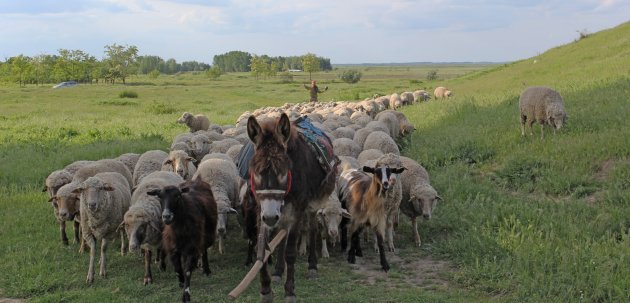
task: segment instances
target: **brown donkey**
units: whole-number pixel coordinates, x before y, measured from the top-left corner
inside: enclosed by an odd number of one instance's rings
[[[273,228],[279,228],[286,229],[288,233],[284,250],[284,258],[286,262],[285,302],[296,302],[294,278],[297,244],[300,228],[294,228],[295,224],[302,224],[307,211],[320,208],[317,204],[323,203],[333,190],[335,185],[334,164],[329,169],[320,163],[319,156],[305,139],[306,136],[299,132],[294,123],[292,124],[286,114],[282,114],[278,120],[261,124],[251,115],[248,120],[247,129],[249,137],[255,146],[255,151],[250,163],[250,188],[257,202],[258,214],[258,224],[262,234]],[[261,302],[273,302],[270,274],[265,263],[261,270]],[[316,270],[316,258],[309,258],[309,270]]]

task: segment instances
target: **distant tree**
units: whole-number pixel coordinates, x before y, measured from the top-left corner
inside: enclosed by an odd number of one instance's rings
[[[224,54],[219,55],[215,55],[213,59],[213,66],[217,66],[224,72],[250,72],[251,61],[252,55],[246,52],[238,51],[231,51]]]
[[[148,74],[151,79],[157,79],[160,75],[160,71],[156,69],[155,69],[148,73]]]
[[[438,71],[436,70],[431,70],[427,72],[426,80],[437,80],[438,78]]]
[[[309,79],[312,80],[312,72],[315,72],[320,70],[320,68],[319,61],[316,55],[311,53],[307,53],[307,54],[302,56],[302,65],[303,67],[305,72],[309,72]]]
[[[105,60],[107,63],[109,69],[108,73],[108,77],[112,82],[116,79],[121,79],[124,85],[127,77],[136,73],[137,69],[136,63],[138,50],[137,46],[125,46],[114,44],[105,46]]]
[[[166,71],[164,70],[160,70],[160,64],[164,65],[164,61],[161,57],[157,56],[140,56],[137,58],[138,64],[139,72],[143,74],[147,74],[157,69],[159,71],[166,73]]]
[[[13,57],[8,60],[11,66],[11,72],[13,80],[18,83],[20,87],[24,85],[25,87],[27,77],[29,74],[32,67],[30,63],[30,58],[26,56],[21,55]]]
[[[339,75],[340,79],[345,82],[351,84],[353,84],[359,82],[362,76],[361,72],[358,71],[353,69],[349,69],[351,70],[346,70]]]
[[[251,74],[255,76],[258,81],[260,75],[267,75],[269,71],[269,64],[265,58],[261,56],[254,55],[251,59],[250,70],[251,70]]]
[[[218,79],[221,75],[222,74],[221,69],[217,66],[213,66],[212,68],[206,69],[205,73],[207,77],[214,80]]]
[[[171,75],[176,73],[179,71],[179,67],[175,59],[171,58],[165,62],[166,68],[166,74],[171,74]]]

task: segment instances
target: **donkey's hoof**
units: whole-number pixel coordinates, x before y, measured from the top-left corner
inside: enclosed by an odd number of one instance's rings
[[[261,303],[273,303],[273,292],[269,292],[268,294],[260,294]]]
[[[273,275],[271,278],[272,282],[275,284],[280,284],[282,279],[281,276]]]
[[[307,278],[310,280],[313,280],[318,278],[318,273],[317,269],[309,269],[307,274]]]

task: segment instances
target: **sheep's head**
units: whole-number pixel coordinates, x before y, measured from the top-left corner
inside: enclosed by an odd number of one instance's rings
[[[163,210],[161,215],[163,223],[169,225],[174,221],[175,215],[178,211],[177,212],[178,208],[182,207],[183,203],[182,193],[187,191],[189,187],[185,187],[181,191],[179,187],[170,185],[172,186],[166,186],[161,189],[155,189],[147,191],[147,195],[152,196],[156,196],[160,201]]]
[[[80,194],[74,192],[80,185],[76,183],[71,183],[61,187],[57,192],[57,194],[52,197],[48,200],[52,204],[61,220],[68,221],[74,220],[74,217],[79,213],[80,205]]]
[[[234,208],[230,207],[227,203],[223,202],[217,201],[217,209],[218,213],[217,220],[217,231],[219,235],[220,236],[224,238],[226,237],[226,232],[228,217],[229,214],[236,214],[237,212]]]
[[[422,215],[426,219],[431,219],[433,210],[437,207],[438,200],[443,200],[437,193],[431,185],[425,184],[420,184],[415,187],[410,197],[410,200],[413,206],[415,212]]]
[[[184,112],[181,117],[177,120],[177,122],[182,124],[186,124],[190,121],[192,120],[193,116],[191,113],[185,112]]]
[[[189,146],[192,150],[195,155],[199,156],[205,154],[209,151],[209,146],[210,142],[206,136],[202,135],[197,135],[193,137],[189,143]]]
[[[556,130],[560,130],[566,123],[568,119],[567,114],[563,111],[556,110],[549,113],[547,118],[549,123],[554,129],[554,131]]]
[[[162,166],[167,167],[169,171],[173,171],[179,175],[184,179],[189,179],[189,177],[192,177],[192,173],[189,170],[189,164],[190,162],[194,163],[196,160],[188,155],[186,152],[180,150],[170,151],[169,157],[165,159]]]
[[[114,189],[111,185],[96,177],[90,177],[83,182],[80,187],[77,188],[72,191],[75,194],[79,194],[82,196],[80,198],[85,204],[91,212],[97,212],[101,204],[103,192],[114,191]]]
[[[348,218],[352,217],[347,210],[340,207],[325,207],[317,211],[317,218],[320,226],[326,230],[329,236],[332,240],[336,240],[339,236],[339,232],[338,228],[341,221],[343,217]]]
[[[162,228],[161,223],[157,222],[151,214],[141,207],[132,207],[124,214],[124,219],[119,228],[124,228],[128,238],[130,251],[134,252],[138,250],[142,244],[153,237],[161,237]]]

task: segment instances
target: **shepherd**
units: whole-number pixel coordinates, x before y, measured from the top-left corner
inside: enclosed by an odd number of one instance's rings
[[[316,85],[316,80],[312,80],[311,85],[310,87],[305,84],[303,85],[305,89],[309,90],[310,100],[310,102],[318,102],[318,93],[322,93],[328,90],[328,86],[324,87],[324,91],[318,89],[320,88]]]

